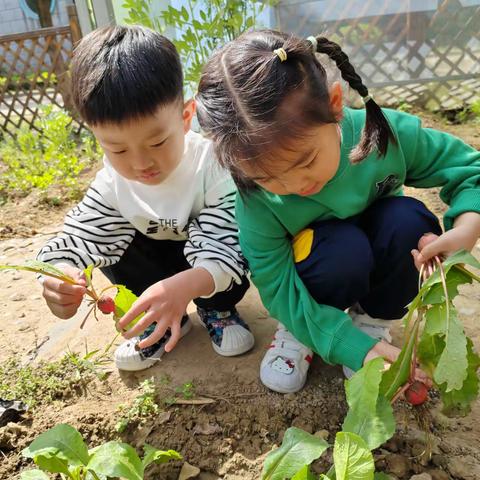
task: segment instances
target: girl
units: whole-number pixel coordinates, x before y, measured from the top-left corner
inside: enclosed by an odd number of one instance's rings
[[[453,136],[421,127],[419,119],[401,112],[380,109],[371,96],[340,46],[324,37],[311,37],[306,40],[275,31],[264,30],[246,33],[216,52],[204,69],[197,98],[199,124],[213,140],[220,162],[230,169],[242,193],[237,196],[236,214],[240,229],[240,243],[265,307],[282,323],[262,363],[260,376],[265,386],[280,392],[295,392],[304,385],[313,349],[329,363],[345,365],[347,375],[374,357],[381,356],[389,363],[397,358],[399,350],[390,344],[390,321],[404,316],[406,306],[417,292],[418,268],[436,255],[446,255],[459,249],[472,249],[480,234],[480,153]],[[334,61],[345,81],[363,97],[366,110],[353,110],[342,106],[342,91],[338,83],[328,86],[326,72],[315,53],[325,54]],[[402,195],[402,185],[427,188],[441,185],[440,198],[450,206],[444,218],[445,234],[437,219],[420,201]],[[419,238],[430,232],[428,246],[417,250]],[[429,382],[424,373],[417,371],[417,378]]]

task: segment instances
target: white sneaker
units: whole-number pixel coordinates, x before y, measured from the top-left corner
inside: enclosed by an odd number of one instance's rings
[[[390,333],[390,328],[392,324],[392,320],[386,320],[374,318],[365,313],[359,313],[353,308],[347,313],[352,317],[353,325],[355,326],[368,335],[379,340],[385,340],[390,344],[392,340]],[[343,372],[346,378],[349,379],[356,373],[351,369],[349,367],[343,366]]]
[[[114,358],[116,366],[119,370],[132,371],[138,371],[146,369],[152,366],[159,361],[162,356],[165,352],[165,346],[171,335],[170,330],[158,341],[154,344],[148,347],[141,349],[137,347],[139,341],[149,336],[154,330],[157,324],[153,323],[139,336],[134,337],[122,343],[115,351]],[[187,314],[182,318],[181,327],[181,338],[191,330],[192,323]]]
[[[299,391],[305,384],[309,367],[313,357],[313,351],[299,342],[283,325],[279,324],[273,340],[261,363],[260,370],[260,380],[267,388],[280,393],[293,393]]]

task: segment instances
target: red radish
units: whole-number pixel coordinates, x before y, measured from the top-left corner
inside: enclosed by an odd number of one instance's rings
[[[415,381],[405,392],[405,397],[409,404],[416,406],[423,404],[428,398],[428,389],[424,383],[419,381]]]
[[[107,296],[101,296],[97,302],[97,305],[101,312],[105,314],[109,314],[114,312],[115,310],[115,305],[114,301],[111,297]]]

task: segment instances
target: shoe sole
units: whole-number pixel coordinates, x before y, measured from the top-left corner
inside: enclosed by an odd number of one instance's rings
[[[245,353],[249,351],[254,347],[255,341],[252,333],[251,340],[247,346],[243,348],[230,351],[227,351],[223,350],[217,345],[212,341],[211,342],[213,348],[216,353],[222,356],[228,357],[237,356]]]
[[[122,366],[122,362],[115,359],[115,363],[116,367],[120,370],[127,371],[141,371],[149,368],[159,361],[165,352],[165,345],[161,346],[155,354],[143,360],[141,364],[138,364],[138,368],[131,368],[133,367],[132,363],[128,363]],[[192,327],[192,322],[190,318],[181,328],[181,335],[180,339],[189,333]]]
[[[216,353],[222,356],[228,357],[241,355],[249,351],[254,347],[255,343],[255,339],[252,333],[250,331],[251,335],[251,340],[247,347],[245,348],[228,351],[223,350],[217,345],[212,340],[211,343],[212,347]],[[201,325],[208,333],[208,328],[199,316],[199,321]]]
[[[262,379],[262,377],[260,374],[260,380],[263,385],[267,388],[275,392],[283,394],[296,393],[301,390],[302,390],[305,385],[307,380],[307,375],[301,385],[297,387],[289,389],[285,388],[283,388],[280,386],[276,384],[270,384]]]

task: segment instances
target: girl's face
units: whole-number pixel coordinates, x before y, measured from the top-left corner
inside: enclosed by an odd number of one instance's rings
[[[295,139],[289,142],[288,150],[273,152],[269,156],[276,160],[266,160],[254,165],[246,163],[240,167],[245,175],[266,190],[279,195],[297,194],[303,196],[313,195],[319,192],[335,175],[338,169],[340,161],[340,150],[341,136],[338,124],[325,124],[320,126],[312,128],[303,135],[301,139]]]
[[[313,195],[321,191],[324,186],[334,177],[338,169],[340,161],[341,131],[338,123],[329,123],[312,127],[302,133],[302,137],[288,139],[288,132],[285,132],[286,147],[270,152],[265,160],[253,163],[246,163],[238,165],[245,176],[252,180],[266,190],[279,195],[286,195],[295,194],[303,196]],[[330,108],[337,120],[341,120],[343,103],[341,85],[336,81],[329,90],[330,102]],[[291,115],[295,115],[295,105],[284,105]]]

